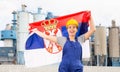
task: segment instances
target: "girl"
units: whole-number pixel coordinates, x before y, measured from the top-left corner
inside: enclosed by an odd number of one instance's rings
[[[83,66],[81,60],[82,62],[82,48],[81,43],[85,42],[85,40],[87,40],[93,33],[96,29],[95,30],[95,26],[92,18],[91,16],[89,22],[90,29],[89,31],[82,35],[78,37],[76,37],[76,34],[78,30],[78,22],[74,19],[67,20],[69,21],[66,23],[66,26],[68,33],[69,36],[67,37],[63,37],[49,36],[41,32],[36,29],[33,29],[32,31],[42,37],[46,39],[54,42],[60,44],[63,48],[62,60],[59,67],[59,72],[83,72]]]

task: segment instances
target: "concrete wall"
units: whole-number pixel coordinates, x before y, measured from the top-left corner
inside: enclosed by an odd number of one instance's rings
[[[59,72],[57,71],[58,69],[58,65],[53,65],[38,67],[32,68],[28,68],[22,65],[0,65],[0,72]],[[104,67],[100,66],[102,67],[94,66],[95,67],[91,66],[84,66],[84,72],[120,72],[120,67]]]

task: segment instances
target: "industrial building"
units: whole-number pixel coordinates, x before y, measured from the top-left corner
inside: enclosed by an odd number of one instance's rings
[[[26,5],[22,5],[22,10],[20,11],[14,11],[12,12],[13,16],[12,24],[8,24],[6,25],[6,29],[1,31],[1,37],[0,39],[4,42],[4,46],[2,47],[0,47],[0,63],[2,64],[6,63],[19,64],[24,64],[24,62],[20,62],[16,59],[21,59],[22,56],[23,58],[22,53],[24,52],[25,48],[25,43],[29,33],[28,28],[29,30],[29,23],[42,20],[49,19],[55,17],[51,12],[46,13],[42,13],[42,8],[38,8],[38,12],[36,13],[34,13],[26,11]],[[115,22],[113,19],[111,23],[112,26],[108,27],[103,26],[99,25],[100,26],[96,26],[96,32],[91,36],[90,41],[90,47],[91,57],[88,59],[83,59],[83,63],[86,65],[93,66],[120,66],[120,26],[116,26]],[[21,54],[20,56],[18,55]]]

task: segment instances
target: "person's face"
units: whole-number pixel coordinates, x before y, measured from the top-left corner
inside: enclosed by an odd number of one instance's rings
[[[75,36],[78,29],[77,29],[76,25],[69,25],[67,28],[69,36]]]

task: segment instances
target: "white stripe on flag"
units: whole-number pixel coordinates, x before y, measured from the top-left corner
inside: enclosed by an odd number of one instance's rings
[[[47,52],[45,48],[41,49],[38,49],[26,50],[24,55],[25,57],[25,65],[28,67],[35,67],[47,65],[52,64],[59,63],[61,60],[61,54],[62,52],[55,54],[51,54],[48,52]]]

